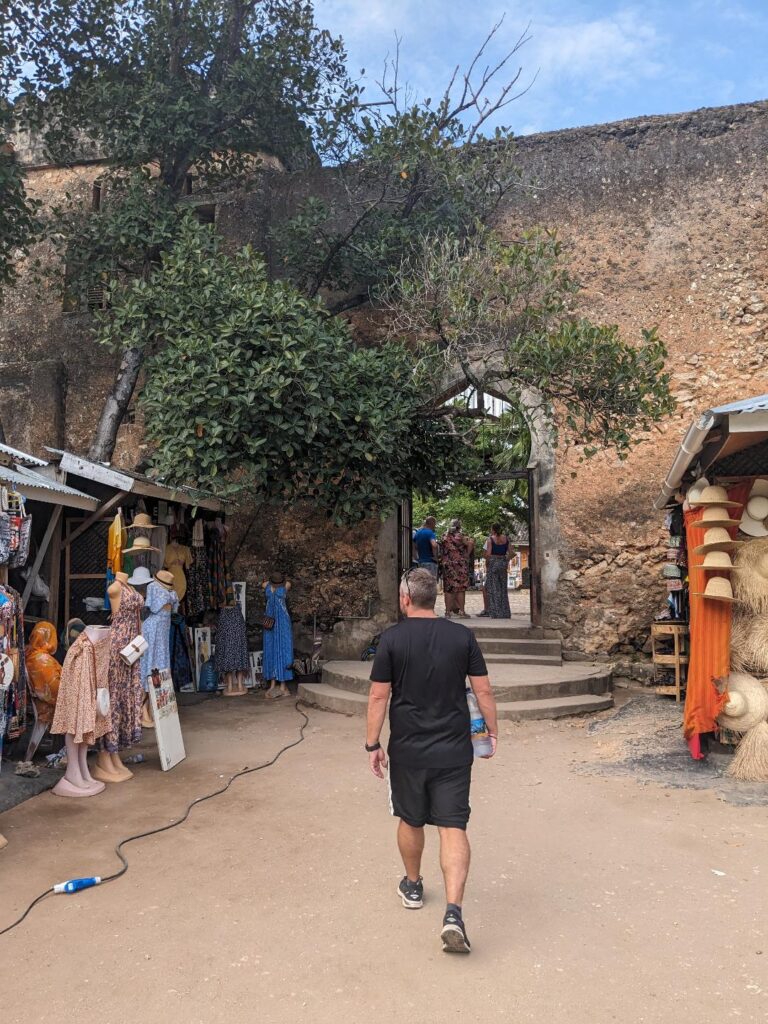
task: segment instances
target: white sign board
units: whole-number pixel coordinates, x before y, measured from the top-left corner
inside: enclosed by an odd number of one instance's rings
[[[178,713],[177,703],[170,669],[152,672],[148,681],[148,688],[162,770],[167,772],[186,757]]]

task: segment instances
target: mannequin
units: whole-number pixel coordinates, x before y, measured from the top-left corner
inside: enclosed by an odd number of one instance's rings
[[[107,591],[112,613],[112,624],[110,628],[110,653],[108,681],[110,693],[110,709],[111,727],[102,740],[103,745],[97,756],[97,763],[92,774],[99,781],[113,783],[125,782],[134,775],[121,761],[118,751],[134,744],[141,736],[141,687],[139,666],[127,666],[118,653],[140,633],[140,616],[143,600],[130,585],[127,572],[116,572],[116,578]]]
[[[164,568],[172,573],[174,581],[174,589],[180,601],[184,599],[187,589],[187,573],[192,565],[193,561],[192,553],[189,547],[175,540],[166,545],[164,561]]]
[[[64,733],[67,756],[67,767],[65,775],[53,789],[54,794],[64,797],[81,798],[96,795],[105,789],[104,783],[93,778],[88,770],[87,757],[88,747],[102,737],[109,729],[109,718],[99,714],[96,698],[96,688],[107,684],[109,649],[109,627],[87,626],[70,647],[62,668],[57,704],[51,729],[52,734]]]
[[[242,696],[246,694],[245,679],[250,667],[249,662],[246,625],[239,604],[230,602],[220,609],[216,638],[215,665],[224,682],[224,697]]]
[[[142,613],[142,634],[148,642],[148,649],[141,659],[141,684],[145,691],[145,706],[142,715],[142,727],[149,718],[149,725],[153,727],[147,690],[150,673],[155,669],[162,670],[171,668],[170,649],[170,634],[171,616],[178,608],[179,600],[174,590],[174,577],[168,570],[160,570],[147,588],[145,603],[145,607]]]

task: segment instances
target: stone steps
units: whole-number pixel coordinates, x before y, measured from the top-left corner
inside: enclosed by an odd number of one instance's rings
[[[571,663],[564,666],[514,663],[490,665],[490,674],[500,718],[511,720],[554,718],[603,710],[612,706],[610,670],[606,666],[586,663]],[[370,663],[356,662],[329,662],[324,668],[322,684],[300,684],[299,697],[308,703],[321,708],[353,715],[365,715],[369,685]]]

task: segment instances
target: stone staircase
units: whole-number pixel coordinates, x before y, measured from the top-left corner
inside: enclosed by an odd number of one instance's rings
[[[464,621],[475,633],[486,660],[501,720],[551,719],[600,711],[613,706],[610,665],[586,662],[563,662],[561,641],[545,637],[544,632],[524,621],[475,619]],[[355,661],[327,662],[324,667],[322,684],[300,684],[298,691],[299,697],[308,704],[324,709],[352,715],[365,715],[371,663]]]

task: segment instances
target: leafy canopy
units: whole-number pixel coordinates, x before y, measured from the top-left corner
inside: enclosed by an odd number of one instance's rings
[[[373,349],[354,346],[347,325],[338,318],[329,318],[318,303],[301,296],[289,282],[270,282],[263,259],[249,248],[225,256],[214,233],[187,219],[172,250],[163,254],[157,271],[147,280],[134,281],[116,296],[110,315],[100,317],[98,339],[116,348],[146,346],[149,339],[163,339],[145,356],[146,382],[140,398],[158,475],[169,484],[190,481],[225,494],[247,489],[255,499],[279,503],[308,499],[339,522],[353,522],[378,511],[384,514],[419,482],[434,486],[445,474],[456,444],[435,422],[418,417],[424,387],[406,349],[396,343]]]

